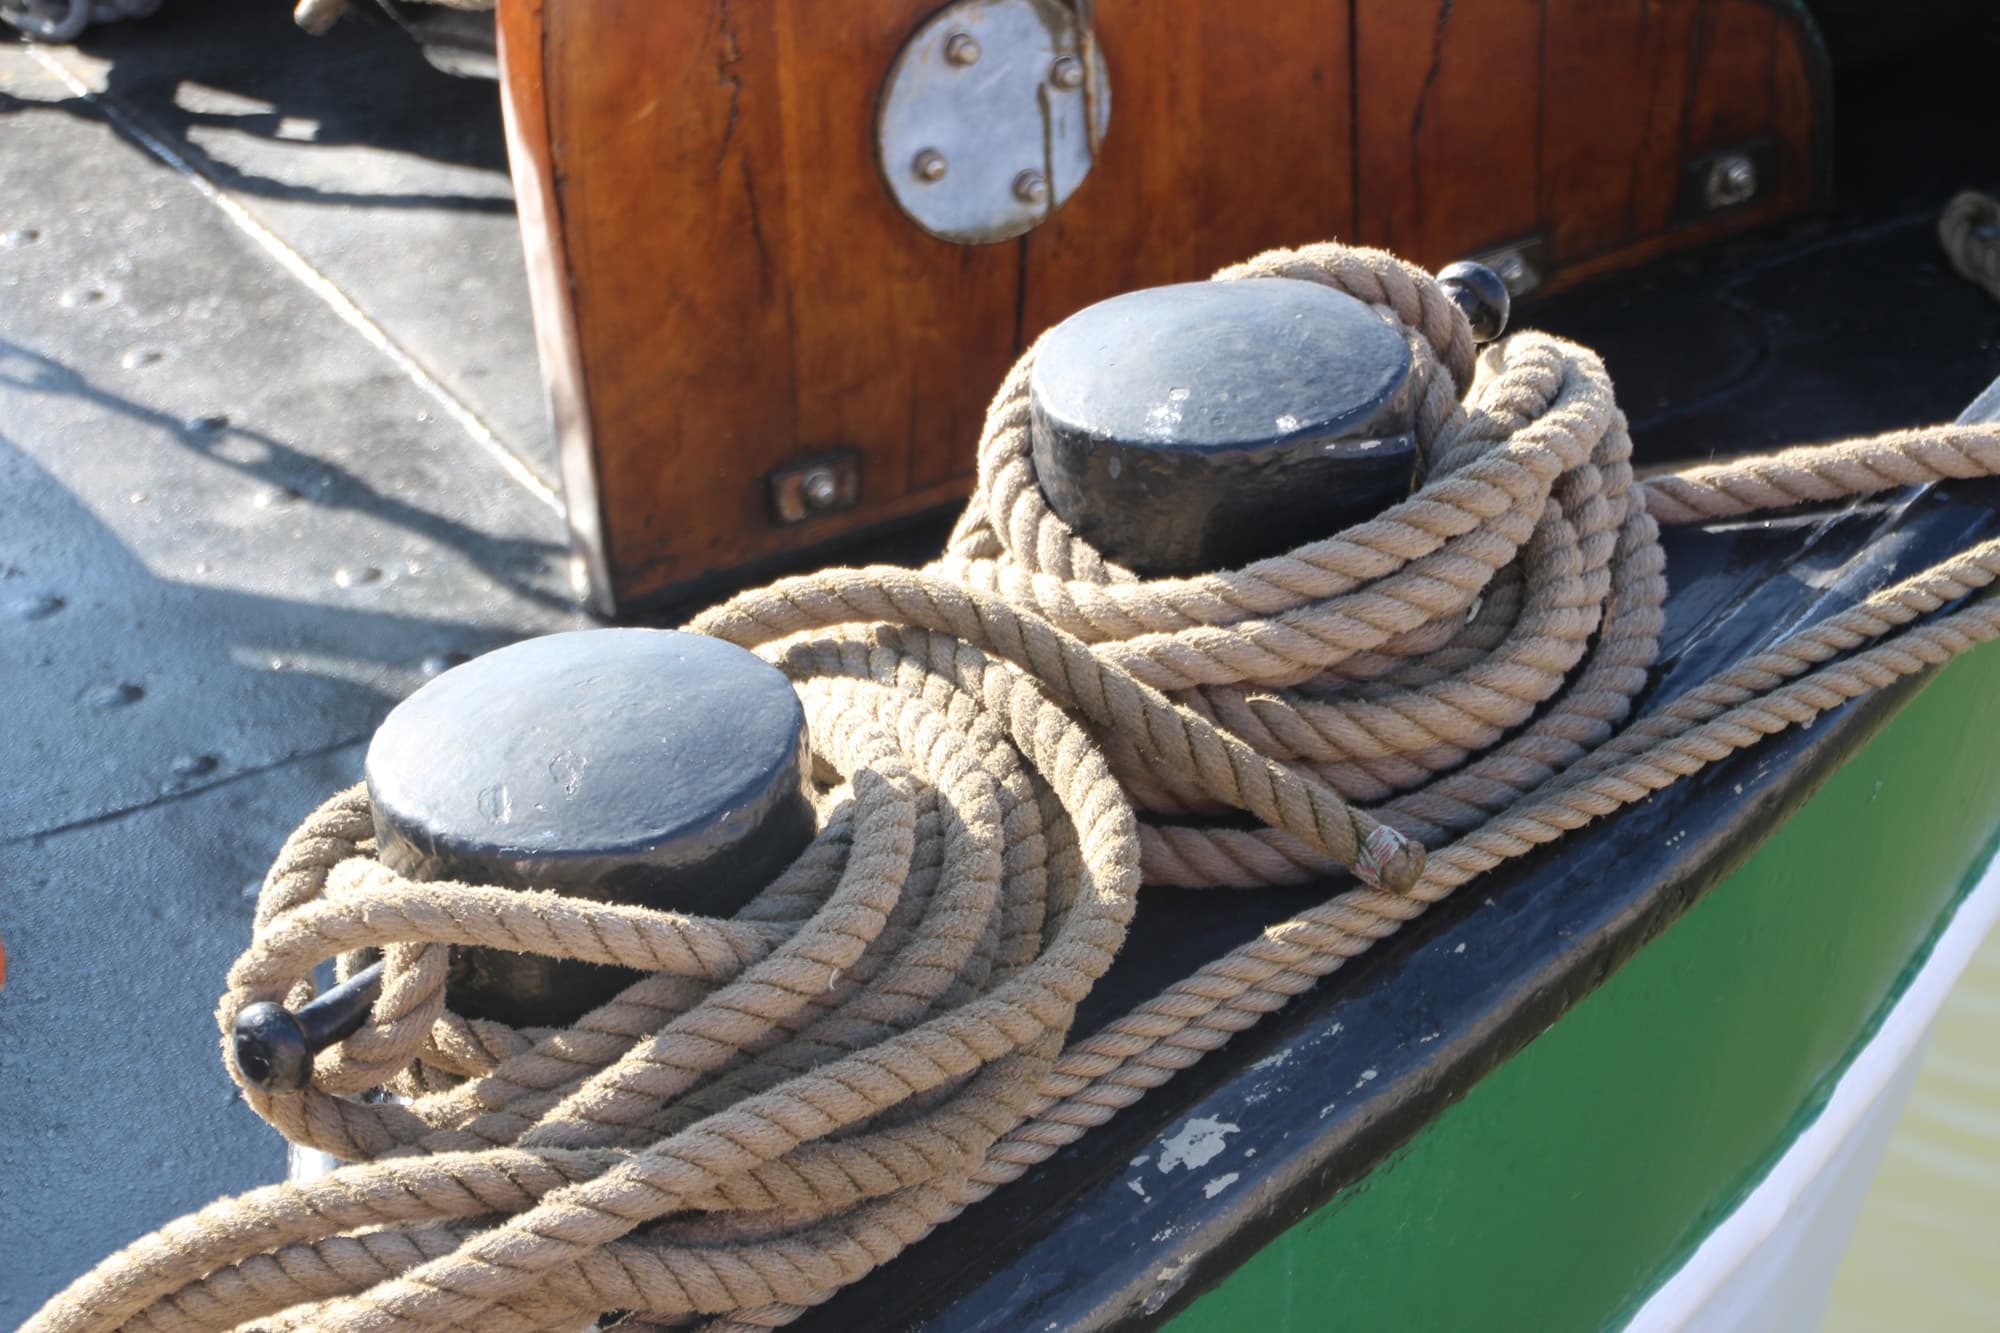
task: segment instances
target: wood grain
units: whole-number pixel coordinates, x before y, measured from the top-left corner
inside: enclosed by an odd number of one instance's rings
[[[1540,152],[1539,122],[1544,85],[1540,72],[1544,14],[1540,0],[1356,0],[1359,218],[1356,236],[1431,266],[1522,238],[1537,229]]]
[[[1096,14],[1114,86],[1111,129],[1087,181],[1055,218],[1023,239],[1027,276],[1022,332],[1029,338],[1088,304],[1136,287],[1202,279],[1221,266],[1273,246],[1306,243],[1350,232],[1353,206],[1348,0],[1310,0],[1273,6],[1246,24],[1240,4],[1183,0],[1175,22],[1161,22],[1152,0],[1097,0]],[[1284,78],[1273,77],[1272,51],[1287,52]]]
[[[1628,91],[1619,97],[1560,94],[1546,99],[1539,217],[1547,219],[1549,245],[1555,253],[1573,259],[1610,251],[1667,226],[1678,194],[1690,59],[1698,5],[1642,6],[1640,22],[1633,22],[1627,7],[1590,0],[1551,0],[1545,76],[1551,89],[1622,87]]]
[[[1086,304],[1134,287],[1195,279],[1264,248],[1336,237],[1389,247],[1427,265],[1531,238],[1542,244],[1555,287],[1804,211],[1823,181],[1824,64],[1802,12],[1778,0],[1292,0],[1259,8],[1222,0],[1095,0],[1096,31],[1112,75],[1112,122],[1089,179],[1050,221],[1016,241],[968,248],[929,238],[897,211],[874,159],[874,111],[883,73],[934,0],[575,0],[501,0],[519,179],[545,195],[543,254],[567,280],[535,312],[546,359],[566,347],[582,381],[563,453],[571,491],[602,520],[572,525],[600,555],[601,602],[618,604],[953,499],[969,485],[977,426],[997,379],[1028,339]],[[771,471],[836,446],[862,452],[861,501],[854,510],[787,528],[772,520],[765,481]],[[1775,176],[1752,204],[1711,218],[1687,213],[1688,163],[1754,143]]]

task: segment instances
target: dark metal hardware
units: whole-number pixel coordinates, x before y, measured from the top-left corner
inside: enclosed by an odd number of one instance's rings
[[[509,646],[445,672],[394,709],[372,740],[365,764],[381,861],[408,877],[547,889],[577,897],[708,916],[728,916],[774,878],[813,838],[816,820],[807,789],[806,729],[802,707],[784,674],[742,648],[700,635],[645,629],[601,629],[554,635]],[[637,978],[629,969],[493,949],[455,948],[447,995],[455,1012],[523,1025],[554,1025],[580,1017]]]
[[[850,449],[833,451],[774,471],[767,477],[772,513],[779,523],[788,525],[853,508],[860,498],[860,454]]]
[[[1779,179],[1781,165],[1773,141],[1761,140],[1698,155],[1684,165],[1675,204],[1676,221],[1692,221],[1753,206],[1770,198]]]
[[[1437,274],[1440,288],[1466,316],[1476,343],[1487,343],[1499,338],[1507,326],[1511,310],[1511,296],[1506,284],[1494,270],[1483,264],[1470,261],[1460,261],[1447,266]]]
[[[301,1092],[310,1081],[313,1059],[319,1052],[359,1030],[379,992],[384,965],[376,961],[293,1012],[271,1001],[248,1005],[237,1015],[232,1032],[232,1049],[236,1066],[249,1083],[271,1093]]]
[[[1033,452],[1042,487],[1056,513],[1111,558],[1152,576],[1182,574],[1236,566],[1284,551],[1373,516],[1409,492],[1414,472],[1414,387],[1409,350],[1398,332],[1362,302],[1321,284],[1276,277],[1158,287],[1111,298],[1072,316],[1044,337],[1030,379]]]

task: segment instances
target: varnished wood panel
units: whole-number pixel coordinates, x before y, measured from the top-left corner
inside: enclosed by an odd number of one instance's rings
[[[1629,6],[1594,0],[1550,0],[1548,24],[1556,39],[1545,44],[1546,81],[1558,93],[1545,101],[1540,217],[1547,219],[1549,243],[1556,254],[1578,258],[1608,251],[1667,225],[1680,187],[1677,165],[1685,136],[1689,69],[1700,6],[1650,3],[1637,6],[1638,22]],[[1601,95],[1606,88],[1626,90],[1623,96]],[[1567,91],[1588,88],[1590,96]]]
[[[1718,0],[1705,0],[1698,11],[1686,147],[1690,149],[1737,142],[1772,133],[1774,104],[1773,73],[1779,14],[1769,7]]]
[[[783,298],[790,325],[798,407],[796,452],[811,453],[861,440],[883,442],[869,450],[862,480],[865,495],[901,495],[965,472],[962,458],[928,443],[977,430],[977,408],[935,388],[940,373],[989,384],[1003,373],[1014,351],[1018,265],[1008,246],[961,247],[917,232],[892,203],[878,176],[874,143],[874,87],[927,6],[903,0],[783,0],[774,6],[778,17],[783,168],[792,195],[776,226],[784,231],[790,254],[791,283]],[[885,378],[884,365],[912,372]]]
[[[1114,89],[1111,128],[1088,180],[1054,219],[1025,237],[1024,334],[1029,338],[1091,302],[1138,287],[1205,278],[1217,268],[1273,246],[1305,243],[1350,231],[1353,211],[1349,0],[1307,0],[1268,7],[1251,23],[1234,0],[1180,0],[1167,22],[1156,0],[1098,0],[1095,10]],[[1285,78],[1273,77],[1273,51],[1285,51]]]
[[[544,0],[523,0],[498,16],[498,46],[507,77],[503,86],[503,112],[526,262],[529,293],[552,430],[558,442],[566,518],[573,548],[583,562],[594,602],[608,610],[614,582],[607,558],[597,463],[589,444],[589,411],[573,297],[573,283],[550,142],[544,74]]]
[[[951,499],[968,485],[978,423],[998,377],[1027,339],[1087,303],[1133,287],[1198,278],[1261,249],[1337,236],[1388,247],[1430,266],[1505,243],[1538,242],[1552,287],[1802,211],[1818,183],[1823,64],[1802,12],[1777,0],[1216,0],[1096,0],[1093,8],[1113,87],[1110,129],[1089,179],[1049,222],[1014,242],[964,248],[927,237],[894,208],[874,163],[873,120],[883,73],[935,0],[564,0],[501,0],[519,179],[544,193],[542,252],[563,278],[535,308],[543,346],[568,347],[576,404],[563,446],[572,495],[597,512],[572,525],[601,554],[603,601],[624,601]],[[772,521],[765,482],[771,471],[830,448],[856,448],[864,458],[858,508],[790,528]],[[1752,205],[1710,218],[1687,212],[1688,163],[1755,143],[1776,176]]]
[[[1359,215],[1356,236],[1427,264],[1513,240],[1535,230],[1541,161],[1539,122],[1544,89],[1540,71],[1545,7],[1537,0],[1356,0]]]
[[[593,0],[551,8],[544,76],[586,381],[610,564],[619,583],[648,583],[719,560],[739,559],[736,534],[764,526],[757,494],[735,483],[790,458],[798,426],[795,370],[786,305],[792,274],[783,224],[791,185],[782,167],[782,122],[775,96],[780,64],[768,6],[675,5],[648,0]]]

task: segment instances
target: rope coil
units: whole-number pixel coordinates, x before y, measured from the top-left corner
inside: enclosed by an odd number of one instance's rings
[[[1963,277],[1979,286],[1996,299],[2000,299],[2000,201],[1982,192],[1967,190],[1954,197],[1943,210],[1938,227],[1939,240],[1954,269]]]
[[[1428,470],[1420,490],[1375,520],[1241,571],[1148,581],[1105,561],[1047,508],[1027,442],[1027,353],[1000,388],[981,436],[978,491],[934,566],[830,571],[743,594],[691,626],[755,650],[787,672],[808,708],[823,831],[797,862],[732,921],[708,920],[511,890],[406,881],[373,861],[365,795],[343,792],[305,821],[275,863],[219,1013],[225,1035],[248,1003],[306,1000],[315,963],[380,948],[386,976],[368,1025],[321,1056],[302,1095],[244,1094],[288,1138],[357,1163],[320,1180],[223,1199],[114,1255],[43,1309],[28,1329],[575,1328],[612,1309],[739,1331],[783,1325],[1170,1078],[1479,874],[1831,707],[1996,637],[2000,607],[1976,601],[1914,626],[1994,581],[2000,541],[1985,542],[1786,639],[1621,729],[1656,657],[1666,587],[1657,527],[2000,470],[2000,428],[1943,426],[1633,480],[1630,438],[1601,362],[1586,348],[1519,333],[1475,355],[1465,320],[1425,273],[1377,251],[1322,245],[1265,255],[1218,277],[1286,276],[1328,283],[1374,306],[1409,338],[1423,382],[1417,437]],[[1075,1007],[1112,961],[1145,883],[1223,887],[1352,874],[1358,882],[1213,961],[1088,1037],[1071,1036]],[[446,950],[469,943],[636,967],[650,974],[568,1029],[519,1029],[453,1015],[443,1003]],[[1186,819],[1233,809],[1242,828]],[[355,1100],[380,1085],[408,1100]]]

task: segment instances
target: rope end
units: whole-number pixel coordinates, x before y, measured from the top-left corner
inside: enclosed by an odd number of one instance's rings
[[[1427,854],[1424,848],[1388,826],[1377,824],[1364,838],[1353,868],[1357,877],[1370,886],[1398,894],[1406,894],[1413,888],[1423,871]]]

